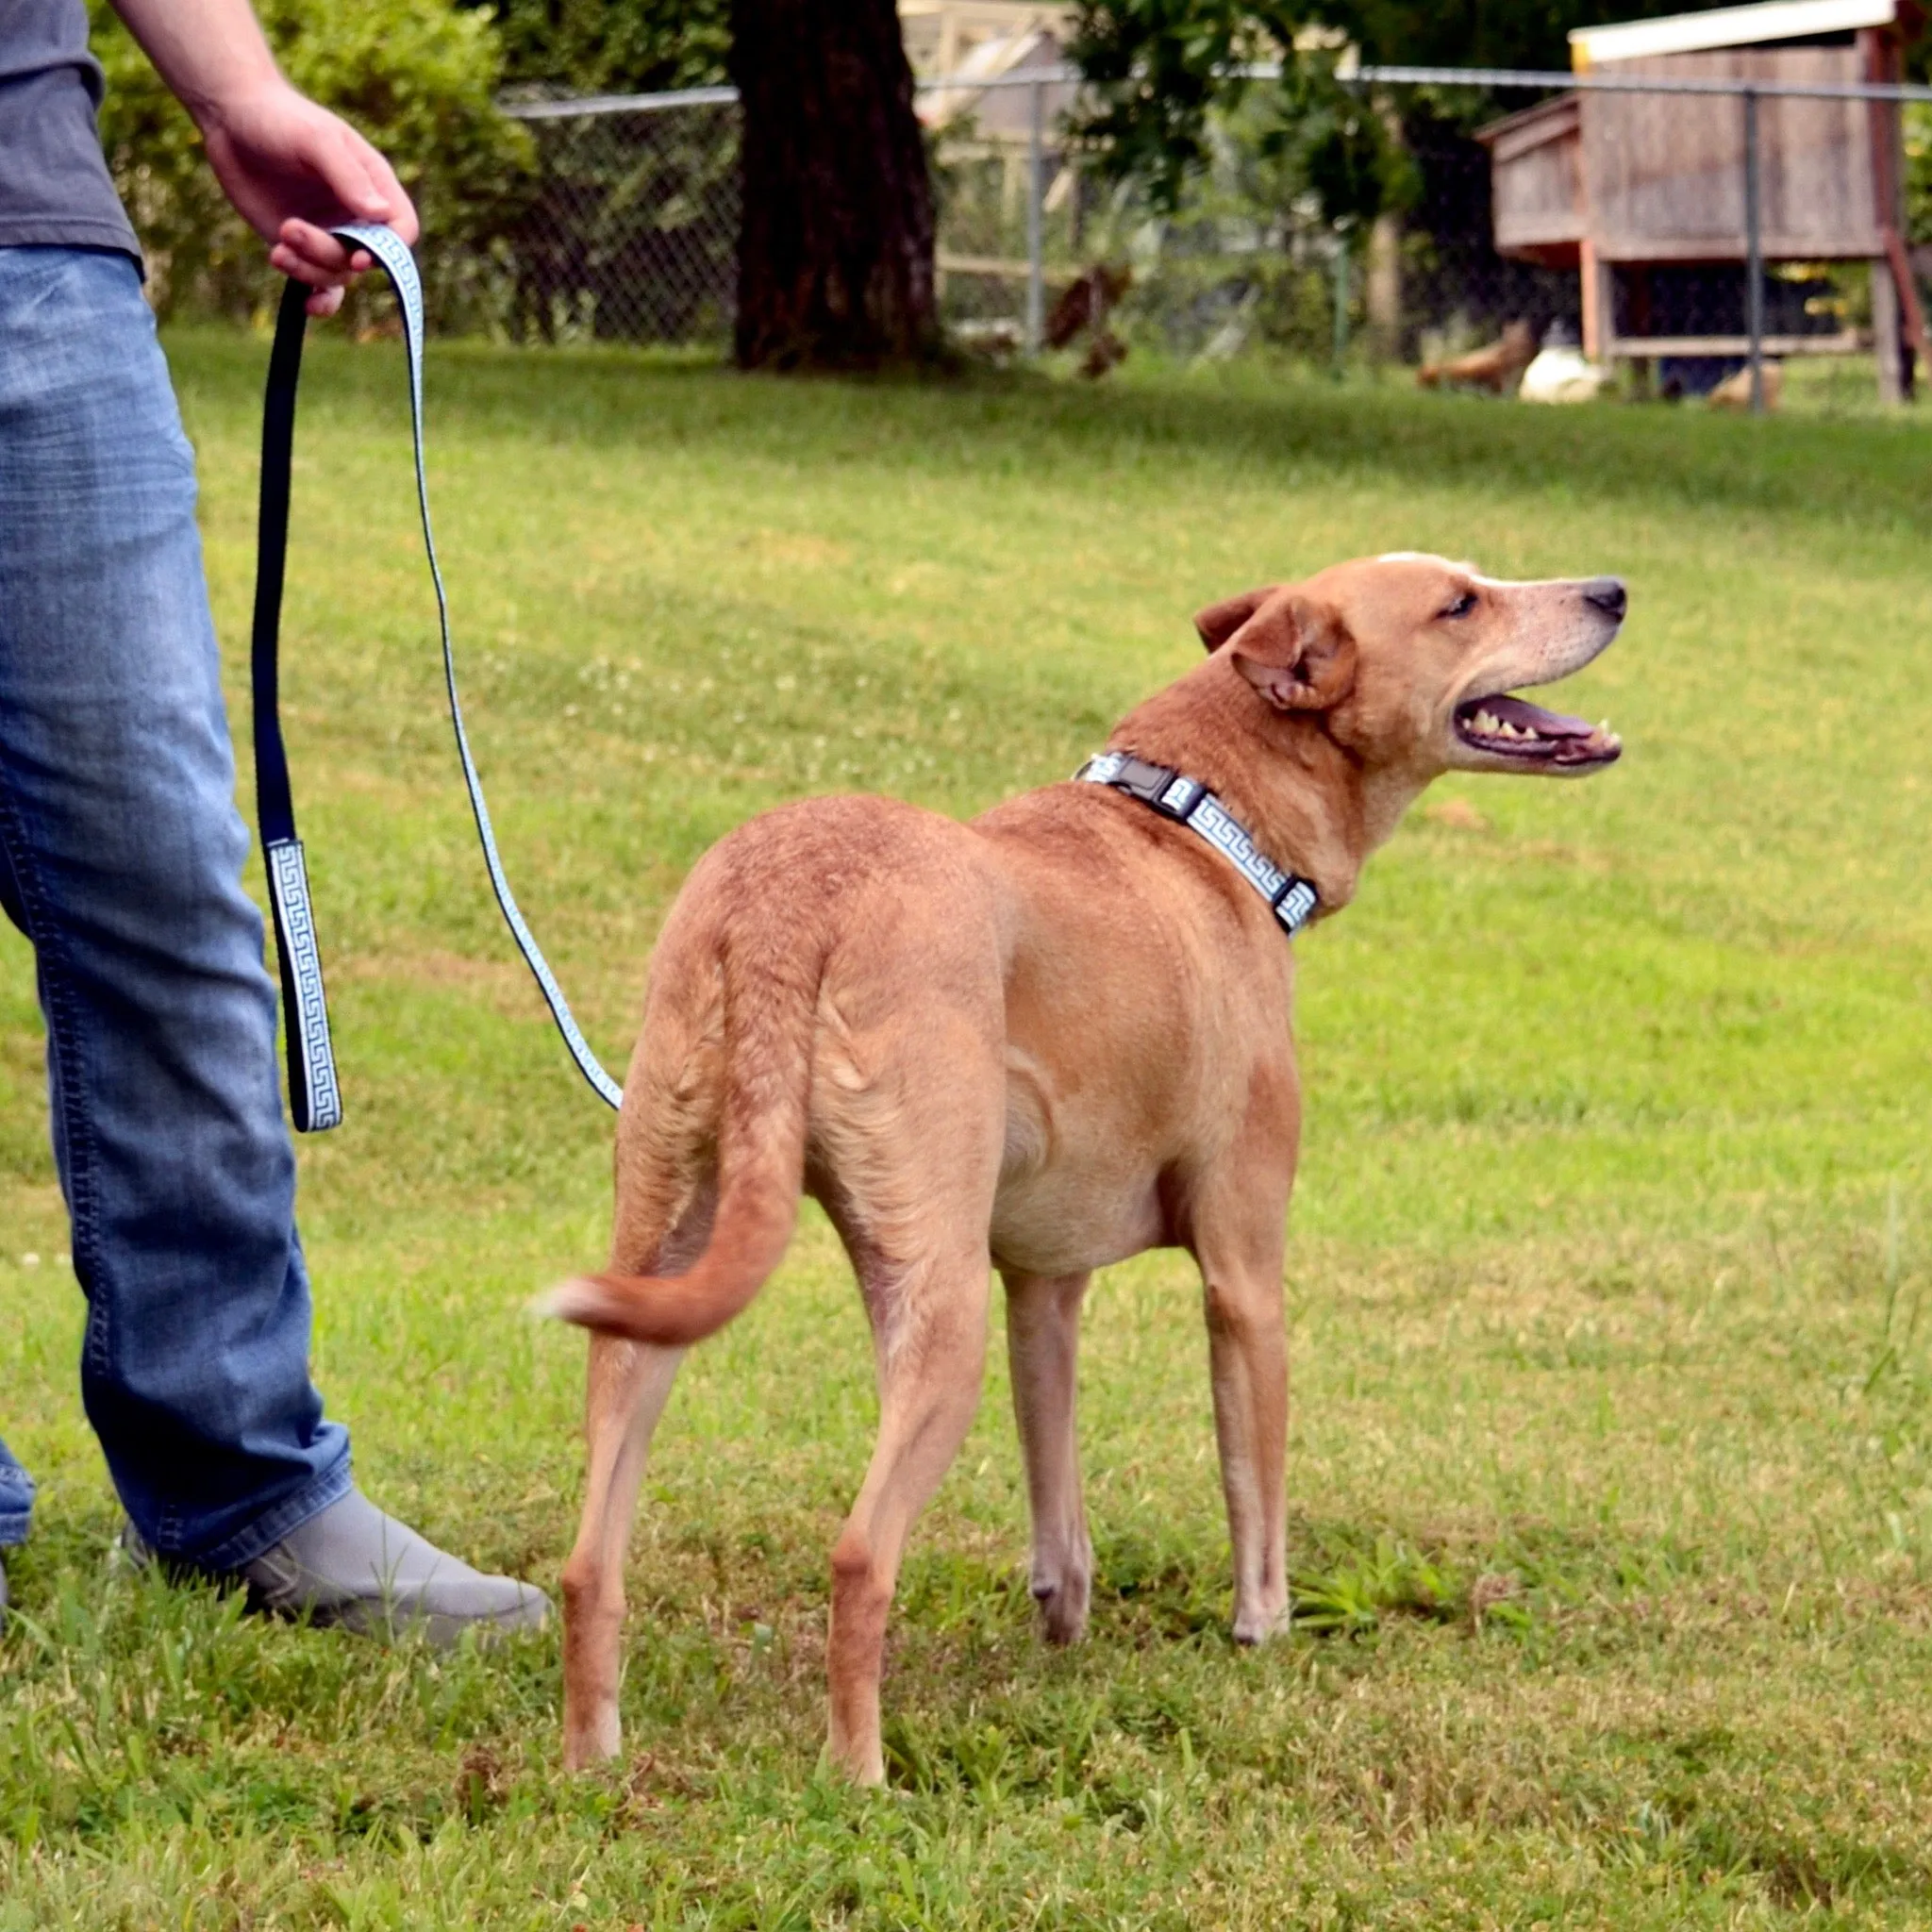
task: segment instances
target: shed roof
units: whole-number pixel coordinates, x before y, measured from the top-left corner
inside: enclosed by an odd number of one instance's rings
[[[1899,0],[1765,0],[1765,4],[1733,7],[1628,23],[1576,29],[1569,34],[1574,70],[1580,73],[1606,62],[1815,37],[1893,24],[1900,11]]]

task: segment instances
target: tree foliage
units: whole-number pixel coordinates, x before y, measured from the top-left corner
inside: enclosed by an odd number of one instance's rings
[[[1075,119],[1074,132],[1109,175],[1137,181],[1158,205],[1171,209],[1208,158],[1209,117],[1263,94],[1280,124],[1274,140],[1303,151],[1303,175],[1333,223],[1366,219],[1401,198],[1408,176],[1386,117],[1335,78],[1337,49],[1350,43],[1368,63],[1568,68],[1567,32],[1580,25],[1681,10],[1680,0],[1078,0],[1071,55],[1086,75],[1095,105]],[[1493,96],[1461,89],[1433,104],[1436,113],[1451,119],[1486,119],[1497,109]],[[1283,67],[1279,81],[1253,78],[1243,68],[1273,61]]]
[[[506,81],[572,92],[651,92],[723,83],[729,47],[728,0],[460,0],[494,18],[503,51]]]
[[[1914,105],[1905,108],[1904,141],[1905,156],[1905,190],[1908,238],[1916,244],[1932,243],[1932,107]]]
[[[1312,0],[1307,15],[1344,33],[1369,62],[1558,70],[1571,67],[1568,33],[1577,27],[1686,11],[1685,0]]]
[[[513,218],[532,158],[526,132],[493,109],[503,65],[494,29],[485,16],[459,11],[446,0],[258,0],[258,11],[278,60],[292,83],[351,122],[387,154],[421,211],[425,280],[441,304],[443,322],[472,321],[461,310],[479,302],[490,263],[489,242]],[[267,302],[277,281],[261,242],[227,206],[204,158],[199,133],[104,0],[91,0],[92,42],[108,77],[100,128],[111,171],[142,241],[157,309],[247,316]]]
[[[1070,52],[1089,82],[1094,104],[1076,117],[1074,130],[1109,174],[1141,182],[1160,206],[1174,207],[1187,179],[1207,161],[1207,124],[1211,108],[1235,105],[1250,85],[1239,72],[1246,64],[1277,60],[1294,65],[1294,35],[1304,12],[1294,5],[1247,0],[1079,0]]]

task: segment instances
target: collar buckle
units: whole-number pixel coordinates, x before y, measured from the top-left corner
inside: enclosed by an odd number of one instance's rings
[[[1187,824],[1194,810],[1208,794],[1207,786],[1200,781],[1175,772],[1158,795],[1148,801],[1156,810],[1177,823]]]

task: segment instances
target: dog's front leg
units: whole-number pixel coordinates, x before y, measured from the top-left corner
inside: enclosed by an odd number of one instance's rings
[[[1024,1460],[1032,1521],[1031,1593],[1040,1605],[1043,1635],[1057,1645],[1075,1641],[1085,1634],[1091,1598],[1092,1554],[1083,1507],[1075,1420],[1075,1392],[1079,1315],[1090,1274],[1049,1277],[1003,1272],[1008,1299],[1008,1333],[1013,1400]]]
[[[1286,1524],[1285,1474],[1288,1380],[1280,1242],[1276,1237],[1271,1262],[1252,1254],[1225,1256],[1205,1247],[1202,1258],[1216,1427],[1235,1567],[1234,1637],[1242,1643],[1260,1643],[1281,1624],[1289,1604],[1285,1561]]]
[[[565,1766],[579,1770],[616,1756],[620,1741],[618,1694],[621,1674],[625,1555],[652,1434],[668,1398],[683,1351],[647,1345],[595,1332],[591,1339],[587,1406],[589,1479],[578,1536],[562,1575],[564,1605]]]

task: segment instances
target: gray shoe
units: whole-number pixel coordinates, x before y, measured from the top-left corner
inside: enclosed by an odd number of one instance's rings
[[[542,1591],[510,1577],[484,1575],[439,1549],[399,1521],[381,1512],[358,1490],[349,1492],[233,1574],[247,1586],[252,1607],[291,1619],[307,1613],[314,1624],[378,1637],[417,1634],[438,1648],[453,1645],[466,1627],[489,1634],[543,1626],[552,1607]],[[129,1524],[124,1532],[123,1544],[138,1566],[145,1567],[155,1557]]]

